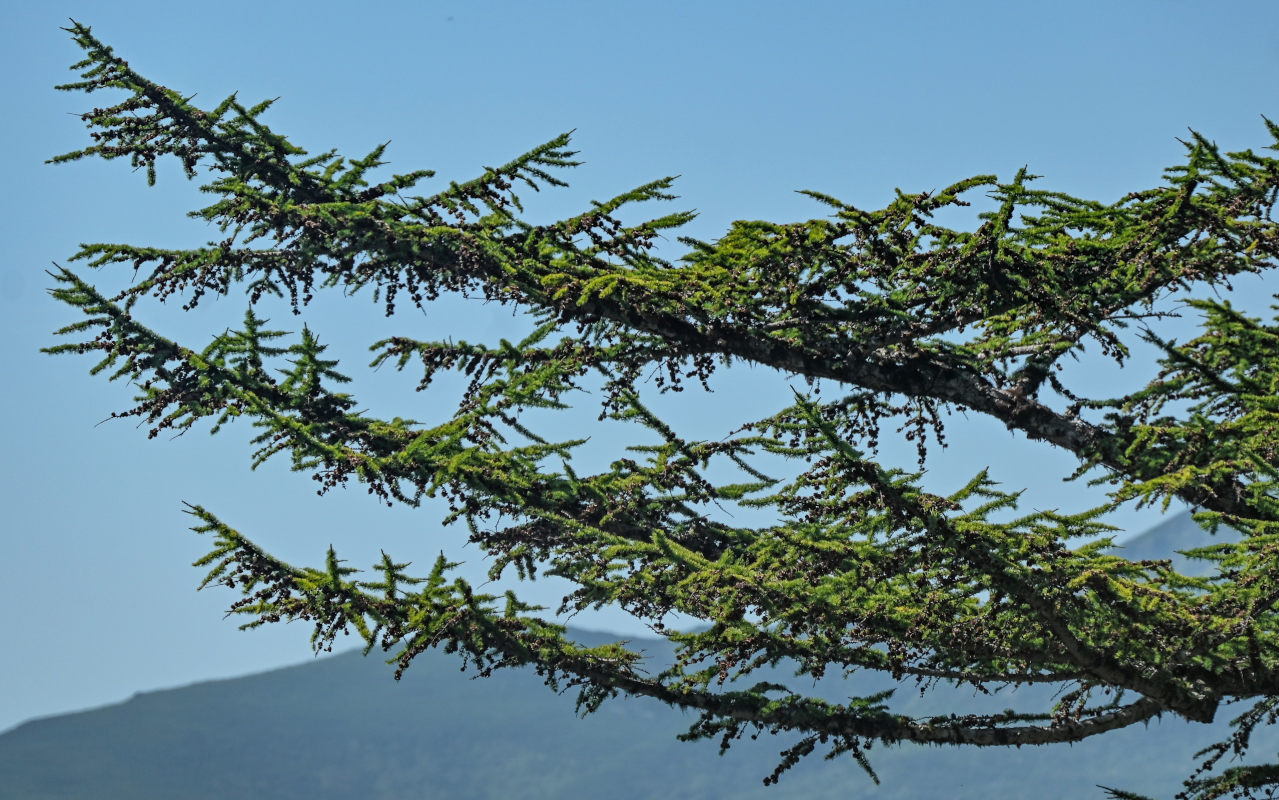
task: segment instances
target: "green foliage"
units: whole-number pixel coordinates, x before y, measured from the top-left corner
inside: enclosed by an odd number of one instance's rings
[[[50,352],[101,353],[98,370],[140,386],[136,405],[116,415],[145,419],[152,434],[245,416],[258,428],[254,465],[285,452],[325,490],[357,480],[387,504],[442,496],[493,561],[493,575],[552,573],[576,584],[560,611],[618,605],[676,643],[679,655],[671,669],[648,675],[625,645],[581,646],[523,601],[475,593],[443,555],[423,579],[384,554],[378,581],[363,581],[330,550],[323,569],[283,564],[198,505],[189,509],[214,540],[206,578],[243,594],[231,608],[255,624],[300,618],[314,624],[317,649],[352,627],[368,645],[394,650],[400,673],[425,649],[441,644],[485,675],[502,666],[533,664],[552,687],[577,687],[584,712],[618,693],[648,696],[700,714],[686,736],[730,743],[748,731],[798,734],[769,781],[816,749],[850,755],[874,777],[866,752],[873,741],[998,746],[1075,741],[1169,714],[1208,723],[1228,701],[1254,704],[1187,783],[1187,796],[1206,798],[1273,785],[1276,767],[1215,768],[1224,756],[1244,752],[1255,727],[1271,723],[1279,676],[1275,399],[1279,329],[1202,298],[1203,334],[1183,345],[1143,334],[1163,349],[1162,371],[1142,390],[1120,398],[1079,397],[1056,374],[1090,344],[1122,365],[1130,326],[1160,314],[1158,301],[1276,265],[1279,158],[1222,151],[1196,133],[1163,184],[1107,204],[1036,189],[1024,168],[1009,184],[981,175],[935,193],[899,194],[885,209],[866,211],[814,192],[833,216],[799,223],[739,222],[714,243],[682,238],[689,251],[676,263],[655,255],[656,237],[692,219],[682,211],[627,225],[620,217],[640,202],[671,199],[669,178],[648,183],[551,225],[526,223],[515,187],[564,186],[557,172],[575,165],[567,134],[431,196],[402,196],[432,173],[419,170],[369,185],[384,146],[361,159],[308,155],[260,121],[269,103],[246,107],[231,97],[210,111],[139,75],[80,24],[68,29],[87,53],[73,91],[124,90],[124,101],[82,114],[95,144],[52,160],[128,157],[154,181],[156,161],[172,155],[218,199],[193,214],[217,226],[226,238],[192,250],[87,243],[73,258],[95,268],[129,264],[142,278],[113,298],[61,267],[53,296],[86,314]],[[524,341],[493,346],[393,338],[374,343],[374,364],[421,365],[423,390],[440,371],[460,371],[471,379],[455,414],[438,424],[372,418],[333,385],[347,381],[309,328],[288,347],[251,309],[265,295],[287,296],[296,312],[320,290],[369,290],[389,315],[461,291],[526,310],[538,325]],[[1112,487],[1105,507],[1016,516],[1017,494],[999,491],[983,472],[949,497],[927,492],[919,475],[883,467],[873,459],[884,420],[901,417],[923,460],[929,436],[943,444],[942,415],[955,408],[984,415],[1077,457],[1080,474]],[[658,391],[678,391],[737,359],[841,390],[833,402],[797,392],[794,403],[717,441],[690,441],[643,403],[645,373],[656,372]],[[1101,514],[1121,503],[1188,502],[1208,529],[1224,524],[1245,534],[1241,544],[1206,546],[1190,554],[1211,568],[1207,576],[1180,575],[1168,562],[1129,562],[1110,553]],[[891,692],[833,702],[805,693],[805,679],[874,670],[919,687],[1053,684],[1056,703],[995,713],[909,717]],[[600,418],[641,427],[650,440],[596,474],[577,474],[569,464],[582,440],[551,442],[520,416],[527,408],[566,409],[588,379],[602,382]],[[242,285],[251,303],[243,325],[196,352],[144,327],[133,315],[139,300],[181,294],[188,307]],[[935,214],[983,188],[997,204],[971,232],[938,225]],[[726,504],[769,509],[778,521],[761,527],[728,524],[715,512]],[[798,668],[794,683],[740,680],[785,660]],[[674,611],[709,623],[698,633],[668,631],[662,621]],[[785,477],[764,474],[761,459],[794,465]],[[737,469],[740,481],[712,481],[720,466]]]

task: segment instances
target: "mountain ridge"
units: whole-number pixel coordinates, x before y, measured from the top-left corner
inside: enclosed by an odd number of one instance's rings
[[[1069,745],[1013,750],[876,745],[867,755],[883,781],[877,787],[850,757],[804,759],[772,789],[761,785],[793,738],[767,736],[735,743],[725,756],[717,757],[718,742],[681,743],[676,739],[697,717],[643,698],[617,698],[585,718],[576,718],[572,698],[551,693],[531,670],[500,670],[489,678],[473,680],[459,670],[457,657],[434,650],[421,655],[398,683],[381,657],[361,657],[358,649],[255,674],[138,693],[122,703],[27,721],[0,736],[0,798],[16,800],[137,797],[390,798],[394,797],[539,798],[607,794],[614,800],[661,795],[674,798],[842,798],[852,794],[886,800],[911,797],[1010,798],[1100,797],[1098,783],[1169,796],[1193,767],[1193,753],[1223,734],[1222,722],[1209,729],[1172,718]],[[938,712],[938,700],[974,705],[970,691],[947,688],[936,697],[903,697],[903,711],[919,717]],[[662,662],[673,657],[668,641],[573,630],[584,644],[628,639]],[[859,674],[845,681],[824,680],[820,691],[837,697],[874,692],[880,685]],[[1159,543],[1180,543],[1175,527],[1157,528]],[[779,668],[765,678],[794,682],[798,679]],[[1128,543],[1134,554],[1143,547],[1142,534]],[[999,694],[981,703],[1007,704]],[[1037,693],[1047,687],[1024,687],[1017,692]],[[1257,743],[1264,753],[1275,737]]]

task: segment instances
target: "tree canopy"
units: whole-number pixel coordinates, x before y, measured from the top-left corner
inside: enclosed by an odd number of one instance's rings
[[[285,564],[201,505],[189,505],[196,531],[213,536],[203,586],[222,584],[242,595],[230,607],[253,627],[286,619],[311,622],[317,649],[347,630],[392,653],[401,671],[430,646],[453,651],[479,672],[532,664],[553,688],[580,688],[579,707],[588,713],[617,693],[648,696],[698,713],[686,737],[733,739],[758,732],[797,734],[767,782],[812,752],[853,757],[874,777],[866,749],[876,741],[1000,747],[1075,741],[1168,714],[1207,723],[1231,706],[1234,734],[1187,767],[1186,797],[1244,796],[1279,785],[1279,764],[1232,764],[1256,729],[1279,716],[1279,503],[1275,500],[1279,322],[1255,319],[1198,291],[1276,266],[1279,159],[1249,151],[1225,153],[1197,133],[1158,185],[1107,204],[1038,188],[1025,168],[1007,182],[983,174],[933,192],[901,193],[883,209],[867,210],[809,191],[830,214],[802,222],[739,221],[714,242],[682,237],[683,256],[662,258],[656,243],[693,218],[687,211],[626,222],[637,204],[673,199],[671,178],[657,179],[548,225],[525,221],[518,191],[561,186],[576,162],[567,134],[428,196],[408,193],[433,173],[424,169],[371,182],[386,147],[359,158],[307,153],[261,121],[270,101],[248,107],[233,96],[211,109],[139,74],[80,23],[67,29],[86,53],[66,91],[123,91],[123,100],[83,113],[92,144],[51,161],[126,158],[155,182],[157,162],[171,155],[214,201],[195,212],[225,237],[191,250],[113,243],[84,244],[72,258],[95,270],[121,264],[137,274],[127,290],[109,295],[62,266],[52,296],[84,313],[47,352],[97,354],[96,372],[137,385],[135,404],[111,416],[139,419],[152,435],[246,418],[255,429],[253,464],[284,454],[326,491],[356,481],[385,503],[413,505],[440,496],[491,560],[491,576],[553,574],[574,583],[558,612],[616,605],[670,639],[680,653],[674,667],[653,673],[625,643],[585,647],[518,594],[485,595],[457,576],[444,554],[425,575],[387,555],[366,574],[345,565],[332,548],[319,566]],[[372,344],[373,362],[420,373],[420,390],[450,370],[470,379],[451,417],[430,422],[372,417],[338,386],[348,381],[310,328],[289,339],[252,310],[267,295],[286,298],[297,312],[323,290],[370,295],[391,316],[461,292],[517,308],[534,322],[526,339],[483,344],[393,337]],[[943,417],[955,409],[989,416],[1028,438],[1076,457],[1075,478],[1108,487],[1100,507],[1026,512],[982,471],[950,495],[929,492],[922,473],[882,465],[876,455],[880,438],[900,428],[921,452],[943,444]],[[795,387],[793,402],[719,440],[696,439],[646,406],[644,396],[712,382],[732,362],[756,364]],[[1128,561],[1114,553],[1105,514],[1121,505],[1186,502],[1208,533],[1227,525],[1243,534],[1238,544],[1206,539],[1194,553],[1206,574],[1182,575],[1167,561]],[[594,475],[573,470],[572,456],[585,440],[555,441],[532,428],[527,409],[568,409],[574,403],[636,428],[637,444]],[[984,690],[1047,683],[1059,690],[1050,706],[916,719],[895,710],[897,695],[954,684]],[[249,296],[243,325],[192,347],[146,327],[139,300],[177,298],[188,308],[237,290]],[[1136,332],[1163,352],[1160,371],[1143,389],[1118,397],[1086,397],[1061,379],[1061,365],[1085,351],[1123,365]],[[902,689],[838,702],[804,691],[812,679],[864,671],[888,674]],[[1183,343],[1162,339],[1144,323],[1177,297],[1202,318],[1199,335]],[[935,216],[984,192],[995,204],[970,231],[940,225]],[[795,666],[796,685],[749,681],[752,670],[781,663]],[[735,524],[724,508],[754,508],[772,520],[757,527]],[[666,625],[671,613],[706,623],[691,632]]]

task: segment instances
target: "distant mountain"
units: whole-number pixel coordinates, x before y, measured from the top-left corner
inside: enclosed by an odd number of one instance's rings
[[[815,798],[1063,798],[1100,797],[1099,782],[1168,797],[1193,767],[1193,752],[1222,735],[1223,723],[1207,728],[1169,719],[1068,746],[1006,750],[876,746],[869,756],[884,783],[876,787],[850,758],[804,760],[772,789],[761,786],[786,741],[766,737],[737,743],[721,758],[715,742],[681,743],[675,739],[695,718],[646,699],[617,699],[583,720],[575,717],[572,696],[556,696],[529,670],[500,671],[489,679],[469,679],[452,656],[432,651],[420,657],[399,683],[377,655],[364,658],[354,651],[271,672],[138,695],[118,705],[28,722],[0,736],[0,798],[7,800],[182,798],[361,798],[610,798]],[[953,689],[944,698],[921,698],[908,686],[907,713],[931,714],[942,700],[1001,708],[1012,704],[1007,695],[974,700]],[[860,676],[844,683],[825,681],[822,692],[835,697],[871,693],[882,683]],[[664,640],[631,640],[657,663],[669,662],[671,650]],[[1125,555],[1147,552],[1148,536],[1181,543],[1160,527],[1128,543]],[[616,637],[577,631],[580,641],[599,643]],[[1256,744],[1274,753],[1274,736]]]
[[[1182,556],[1180,552],[1210,545],[1240,541],[1239,532],[1222,527],[1215,535],[1211,536],[1193,520],[1189,513],[1173,514],[1157,525],[1116,548],[1118,554],[1131,561],[1165,559],[1171,558],[1175,567],[1184,574],[1198,574],[1206,569],[1204,562],[1195,562]]]

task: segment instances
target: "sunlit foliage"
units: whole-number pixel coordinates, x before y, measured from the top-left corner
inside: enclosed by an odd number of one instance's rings
[[[68,30],[87,54],[67,90],[118,95],[83,115],[92,143],[52,161],[125,158],[155,182],[157,162],[171,156],[214,200],[196,213],[225,237],[194,250],[88,243],[72,258],[95,270],[119,265],[137,272],[130,289],[108,296],[66,267],[56,269],[54,297],[84,313],[50,352],[97,354],[95,370],[138,386],[136,404],[114,415],[139,419],[152,435],[245,417],[257,429],[255,464],[283,454],[327,490],[355,481],[391,505],[441,496],[491,559],[493,576],[554,574],[575,584],[559,611],[617,605],[678,644],[678,663],[655,675],[623,643],[586,648],[517,595],[487,596],[456,576],[444,555],[425,576],[387,555],[366,574],[348,567],[332,550],[317,568],[282,563],[200,505],[188,509],[213,543],[204,584],[231,587],[249,627],[288,619],[312,622],[316,648],[348,630],[393,653],[401,671],[430,646],[455,651],[478,672],[532,664],[554,688],[578,687],[585,712],[618,693],[648,696],[698,713],[687,737],[723,740],[763,731],[798,734],[768,781],[811,752],[855,758],[874,777],[866,746],[876,741],[1000,747],[1074,741],[1169,714],[1207,723],[1236,703],[1234,735],[1186,767],[1188,798],[1264,792],[1279,784],[1279,766],[1233,764],[1257,726],[1273,724],[1279,699],[1279,503],[1275,502],[1279,328],[1198,293],[1190,304],[1202,317],[1202,334],[1184,344],[1160,339],[1144,325],[1168,299],[1276,266],[1279,160],[1250,151],[1225,153],[1196,133],[1161,184],[1107,204],[1040,189],[1025,169],[1008,182],[984,175],[868,211],[814,192],[830,216],[797,223],[737,222],[715,242],[688,239],[678,260],[659,258],[655,245],[693,217],[680,211],[628,224],[634,205],[671,199],[672,178],[658,179],[550,225],[525,222],[518,191],[560,186],[575,157],[566,134],[436,194],[412,195],[427,170],[369,182],[385,148],[356,159],[308,154],[261,121],[269,102],[247,107],[233,97],[210,109],[139,74],[79,23]],[[519,309],[536,321],[528,338],[483,345],[396,337],[373,343],[374,363],[419,372],[422,390],[446,370],[470,377],[453,415],[430,424],[362,412],[314,331],[270,331],[252,307],[267,294],[289,299],[295,311],[328,290],[370,296],[390,314],[464,292]],[[988,415],[1030,439],[1076,456],[1079,477],[1107,486],[1109,504],[1070,512],[1018,512],[1017,497],[978,472],[958,493],[932,494],[918,475],[880,465],[876,444],[899,429],[921,449],[939,444],[947,412]],[[690,438],[644,403],[645,393],[677,391],[735,361],[759,365],[796,388],[792,403],[716,442]],[[1203,575],[1179,575],[1168,562],[1131,562],[1115,555],[1102,514],[1124,503],[1164,503],[1185,501],[1206,529],[1224,525],[1244,534],[1238,545],[1203,540]],[[582,440],[554,441],[533,429],[527,409],[567,409],[574,403],[636,430],[637,444],[603,471],[585,475],[571,466]],[[1134,330],[1163,349],[1162,371],[1129,396],[1086,398],[1062,383],[1060,365],[1084,351],[1124,364]],[[914,719],[895,710],[899,697],[949,683],[985,691],[1033,682],[1059,688],[1053,706]],[[143,325],[137,313],[147,299],[181,298],[187,307],[241,290],[249,300],[242,328],[186,347]],[[812,677],[884,672],[902,685],[898,691],[836,702],[806,693]],[[939,225],[935,214],[983,192],[995,202],[971,231]],[[722,507],[767,509],[777,521],[758,528],[727,522]],[[794,685],[750,682],[755,668],[786,662],[798,671]],[[705,623],[691,633],[666,626],[671,613]]]

